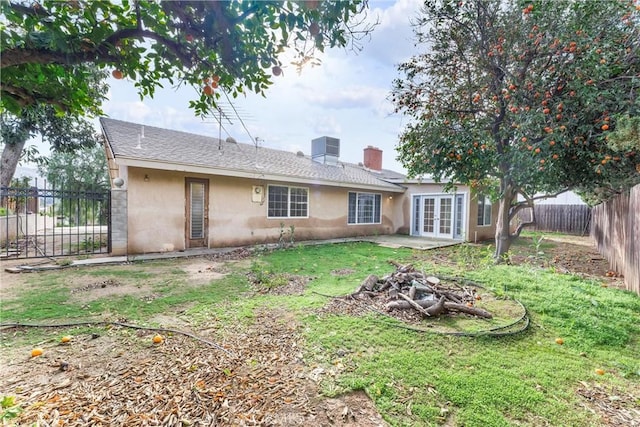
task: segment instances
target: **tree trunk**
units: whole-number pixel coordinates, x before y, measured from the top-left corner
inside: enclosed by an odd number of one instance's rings
[[[496,248],[494,255],[494,259],[498,263],[502,262],[506,253],[509,251],[512,241],[510,230],[510,210],[513,200],[517,194],[514,189],[513,186],[501,180],[501,197],[499,201],[499,209],[496,224],[495,238]]]
[[[11,144],[7,143],[4,146],[0,160],[0,187],[7,187],[9,186],[14,175],[26,142],[25,140]]]

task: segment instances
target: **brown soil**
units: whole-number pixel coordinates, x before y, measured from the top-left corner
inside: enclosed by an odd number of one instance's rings
[[[516,247],[512,247],[514,254],[511,260],[513,264],[528,263],[545,267],[555,268],[558,272],[577,275],[581,277],[604,281],[603,285],[617,288],[624,289],[624,280],[618,272],[610,270],[608,262],[597,251],[593,242],[589,237],[563,235],[543,235],[541,254],[536,254],[536,244],[533,238],[522,237],[520,244]]]
[[[366,393],[357,392],[330,399],[322,398],[318,393],[318,382],[323,379],[322,371],[313,370],[303,362],[301,336],[295,318],[285,311],[262,311],[255,314],[259,322],[231,331],[219,330],[215,324],[205,325],[210,334],[201,337],[204,341],[176,334],[165,334],[163,344],[152,344],[153,332],[118,327],[106,328],[96,334],[78,333],[69,344],[58,343],[56,331],[52,331],[52,339],[40,344],[45,354],[34,358],[30,357],[27,348],[4,349],[0,385],[3,394],[14,395],[25,410],[17,420],[20,425],[76,425],[101,424],[126,426],[159,425],[231,425],[314,426],[327,425],[361,427],[386,425]],[[14,329],[13,334],[20,335],[25,331]],[[169,316],[163,319],[174,323]]]
[[[158,332],[117,326],[100,328],[96,334],[80,328],[69,344],[61,344],[58,329],[49,329],[51,338],[37,344],[4,346],[0,350],[0,395],[13,395],[24,410],[16,420],[16,425],[71,426],[91,425],[144,426],[148,425],[319,426],[323,425],[362,427],[387,425],[367,395],[362,390],[333,398],[321,397],[317,384],[334,371],[306,365],[302,359],[303,344],[295,318],[284,310],[270,311],[263,309],[255,315],[256,323],[223,331],[214,319],[194,330],[189,320],[176,313],[164,313],[149,320],[166,328],[183,331],[194,336],[163,332],[163,344],[153,344],[152,337]],[[150,286],[143,281],[120,279],[98,280],[87,274],[69,283],[72,298],[84,303],[103,296],[128,294],[143,299],[154,298]],[[188,274],[189,282],[196,286],[224,276],[227,272],[218,257],[179,259],[172,268],[180,268]],[[254,292],[281,295],[302,294],[311,278],[287,274],[285,285],[268,287],[254,283]],[[4,273],[2,284],[2,298],[14,296],[24,283],[25,275]],[[27,329],[9,329],[2,332],[3,341],[21,342]],[[43,356],[31,357],[30,350],[37,346],[44,350]],[[224,261],[239,262],[231,256]]]

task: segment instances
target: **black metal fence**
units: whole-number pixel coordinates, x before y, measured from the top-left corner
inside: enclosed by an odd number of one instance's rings
[[[1,187],[0,192],[0,259],[50,257],[89,254],[109,253],[111,248],[110,215],[110,192],[73,191],[32,187],[23,188],[13,187]]]

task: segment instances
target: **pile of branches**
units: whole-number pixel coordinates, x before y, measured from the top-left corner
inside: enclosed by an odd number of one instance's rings
[[[384,308],[388,311],[401,310],[413,310],[419,313],[424,317],[435,317],[446,314],[463,313],[487,319],[491,319],[493,314],[475,305],[481,298],[475,287],[462,286],[454,282],[446,283],[438,278],[416,270],[412,265],[403,265],[394,261],[390,261],[396,268],[395,273],[379,278],[375,275],[369,275],[360,285],[356,291],[346,297],[350,299],[364,300],[384,298],[385,302]]]

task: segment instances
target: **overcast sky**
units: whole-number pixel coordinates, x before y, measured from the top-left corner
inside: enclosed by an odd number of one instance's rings
[[[363,162],[363,149],[370,144],[383,150],[383,168],[403,172],[404,168],[396,159],[395,147],[406,119],[393,113],[393,107],[389,99],[393,79],[399,77],[396,66],[415,53],[413,33],[410,23],[419,11],[422,0],[369,0],[368,17],[380,21],[369,39],[364,40],[360,53],[342,49],[326,49],[325,53],[318,55],[323,64],[317,67],[306,66],[299,75],[292,64],[283,68],[284,72],[266,92],[264,97],[252,93],[232,101],[247,129],[237,120],[233,119],[233,125],[224,122],[224,130],[220,129],[216,120],[197,117],[188,107],[189,101],[199,96],[192,87],[170,88],[157,91],[153,99],[140,100],[132,81],[109,79],[109,100],[103,104],[103,110],[109,118],[224,138],[231,136],[241,143],[253,143],[252,138],[258,138],[260,146],[296,152],[301,151],[310,156],[312,139],[323,136],[330,136],[340,139],[340,161],[354,163]],[[43,156],[49,152],[49,146],[38,138],[29,143],[36,145]],[[33,165],[27,164],[17,172],[16,176],[33,175]],[[100,124],[95,119],[96,132]]]
[[[310,154],[312,139],[322,136],[332,136],[341,140],[340,160],[355,163],[361,162],[366,145],[373,145],[383,150],[383,168],[404,172],[396,158],[395,147],[404,122],[401,116],[393,114],[392,104],[388,101],[392,80],[398,76],[397,65],[410,57],[413,52],[413,35],[410,22],[416,15],[421,4],[419,0],[370,0],[369,16],[378,18],[380,23],[372,33],[371,40],[363,41],[363,50],[358,53],[341,49],[328,49],[321,55],[322,65],[317,67],[306,66],[300,76],[292,65],[283,68],[284,72],[266,92],[266,98],[253,94],[232,101],[251,136],[259,138],[261,146]],[[149,125],[225,138],[232,135],[240,143],[253,143],[239,120],[233,120],[233,126],[223,122],[225,129],[221,131],[215,120],[198,118],[188,107],[188,101],[197,97],[195,89],[186,86],[177,91],[170,88],[157,92],[153,99],[140,100],[131,81],[110,79],[109,101],[103,105],[103,110],[111,118]]]

